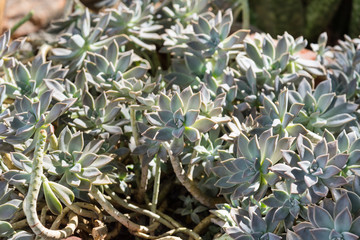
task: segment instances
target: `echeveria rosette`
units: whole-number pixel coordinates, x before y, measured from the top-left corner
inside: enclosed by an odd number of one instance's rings
[[[108,14],[103,15],[99,20],[96,26],[92,28],[91,23],[90,12],[86,9],[80,20],[78,24],[81,26],[80,29],[74,29],[74,32],[70,33],[64,33],[61,37],[59,42],[60,48],[56,48],[52,49],[53,56],[50,58],[61,63],[62,65],[69,66],[69,74],[73,74],[77,70],[81,68],[89,52],[94,52],[98,51],[116,39],[119,45],[122,45],[128,42],[128,38],[123,35],[103,38],[103,34],[104,30],[108,24],[110,19],[110,15]]]
[[[291,228],[293,225],[295,220],[300,216],[304,219],[308,218],[307,217],[307,207],[310,203],[308,199],[306,198],[306,194],[297,194],[291,193],[291,181],[279,181],[272,190],[272,194],[269,195],[260,201],[267,206],[276,209],[274,213],[274,221],[284,221],[284,223],[287,228]]]
[[[293,227],[295,233],[303,239],[315,240],[330,239],[341,239],[354,240],[359,239],[360,233],[360,218],[359,214],[353,211],[353,205],[347,194],[344,194],[334,202],[330,199],[325,198],[320,205],[313,205],[308,207],[308,221],[302,222]]]
[[[115,34],[123,34],[127,36],[135,45],[150,51],[156,51],[156,46],[152,43],[157,40],[161,40],[160,34],[156,33],[164,27],[164,26],[155,24],[153,19],[155,10],[154,5],[151,1],[146,0],[144,1],[134,1],[128,6],[121,2],[116,9],[109,9],[107,14],[111,15],[110,21],[106,32],[111,36]]]
[[[15,40],[10,43],[11,36],[11,32],[10,31],[6,31],[5,33],[0,36],[0,67],[6,66],[4,67],[9,68],[11,68],[15,66],[15,59],[11,56],[15,54],[17,50],[19,50],[23,44],[25,40],[25,39],[20,40],[22,39]]]
[[[262,215],[260,209],[256,206],[250,206],[246,209],[238,207],[236,208],[226,204],[222,205],[218,205],[219,210],[213,210],[212,213],[221,219],[215,222],[222,227],[225,231],[232,239],[245,240],[262,239],[281,240],[282,238],[274,233],[275,230],[279,222],[274,220],[275,209],[269,210],[264,218]]]
[[[246,56],[242,53],[238,54],[236,60],[242,74],[245,76],[250,67],[254,73],[256,81],[255,81],[254,86],[260,89],[270,89],[275,87],[276,78],[279,78],[280,83],[284,85],[297,81],[304,77],[308,79],[313,79],[312,75],[325,75],[324,70],[320,63],[317,61],[303,59],[296,55],[299,52],[306,47],[307,41],[300,37],[295,40],[292,36],[285,32],[285,34],[278,37],[276,45],[270,35],[257,35],[254,40],[246,39],[245,46]],[[246,80],[243,80],[246,86],[247,85]]]
[[[100,136],[103,138],[109,138],[110,134],[118,134],[122,133],[121,125],[126,124],[119,118],[121,113],[120,111],[121,109],[120,105],[119,100],[108,100],[106,93],[104,92],[101,94],[94,100],[93,96],[88,92],[84,92],[82,102],[83,107],[72,113],[71,118],[74,120],[68,124],[74,126],[78,129],[85,131],[89,134],[95,136]]]
[[[199,92],[195,94],[192,91],[189,86],[180,93],[175,92],[171,98],[161,93],[159,99],[159,111],[145,114],[147,120],[152,126],[147,129],[142,135],[151,139],[159,141],[172,141],[171,149],[175,155],[181,153],[184,147],[184,135],[190,142],[194,142],[200,139],[201,135],[199,134],[209,131],[216,123],[212,120],[200,115],[201,99],[201,93]]]
[[[280,163],[272,167],[271,170],[286,178],[294,180],[291,189],[292,193],[301,194],[306,191],[308,196],[312,203],[318,202],[322,197],[326,197],[330,188],[336,188],[345,185],[347,182],[345,178],[339,174],[346,164],[348,159],[348,155],[338,153],[337,150],[336,142],[327,143],[326,139],[323,139],[315,145],[308,139],[300,134],[297,140],[297,153],[291,150],[287,150],[282,152],[285,163]]]
[[[55,66],[51,66],[51,62],[46,62],[42,56],[43,55],[37,55],[32,62],[32,63],[27,66],[22,63],[18,61],[15,61],[15,65],[12,70],[13,74],[13,82],[3,82],[6,86],[6,92],[8,96],[12,98],[16,98],[16,96],[26,96],[30,98],[35,98],[42,94],[46,89],[47,91],[46,82],[50,80],[56,81],[58,79],[63,79],[67,73],[68,69],[64,69],[59,65]]]
[[[59,101],[63,101],[69,98],[73,98],[77,100],[76,101],[72,107],[72,108],[77,106],[82,106],[82,99],[81,99],[84,92],[88,91],[88,79],[92,77],[89,73],[85,72],[85,69],[82,69],[82,70],[78,72],[74,80],[74,82],[66,78],[64,79],[48,79],[45,81],[46,87],[54,92],[53,97],[53,99]]]
[[[100,92],[104,90],[109,90],[113,87],[112,84],[114,81],[119,82],[120,80],[134,78],[138,79],[142,79],[145,75],[147,71],[150,67],[148,62],[142,59],[135,54],[131,51],[119,53],[119,47],[115,39],[107,48],[103,48],[99,54],[95,53],[89,54],[89,60],[86,61],[85,66],[87,70],[93,77],[89,79],[89,83],[95,86],[96,90]]]
[[[101,171],[101,168],[107,165],[113,158],[104,154],[97,155],[104,141],[102,140],[92,140],[84,146],[84,141],[83,134],[80,132],[72,134],[67,127],[63,129],[58,138],[58,150],[52,151],[44,157],[44,167],[48,174],[57,176],[62,179],[58,182],[66,186],[70,186],[81,191],[88,191],[92,185],[103,185],[112,183],[107,175]]]
[[[13,192],[14,194],[14,189],[10,188],[9,187],[9,183],[5,181],[0,181],[0,222],[3,221],[8,221],[13,218],[14,214],[18,211],[21,206],[22,202],[22,200],[14,197]],[[0,231],[0,237],[2,233]]]
[[[338,136],[336,139],[329,131],[324,132],[324,137],[330,141],[336,141],[337,143],[337,150],[339,153],[346,154],[349,156],[345,166],[344,167],[341,174],[346,177],[351,177],[347,179],[351,179],[354,175],[360,176],[360,139],[357,133],[358,132],[351,132],[347,133],[344,129]]]
[[[220,188],[220,193],[226,195],[231,194],[232,199],[236,200],[240,198],[252,196],[257,200],[260,200],[265,194],[268,189],[269,184],[274,185],[277,179],[277,175],[269,170],[270,167],[281,159],[281,150],[285,150],[289,149],[294,139],[285,137],[280,139],[278,135],[274,136],[273,137],[271,129],[262,133],[259,137],[256,134],[250,141],[242,132],[237,141],[237,158],[235,158],[230,154],[223,151],[219,151],[221,161],[220,161],[211,169],[219,179],[215,184],[215,186]]]
[[[42,187],[45,199],[48,206],[51,211],[56,215],[60,214],[62,210],[62,206],[60,200],[69,206],[73,202],[75,197],[73,192],[67,187],[57,182],[49,181],[47,177],[44,175],[40,178],[42,178]],[[15,187],[19,187],[24,185],[28,185],[30,180],[34,161],[29,159],[28,157],[21,153],[17,152],[11,152],[11,158],[13,163],[19,170],[12,170],[5,172],[4,176],[8,183],[14,185]],[[11,210],[11,206],[7,206],[8,209]],[[17,200],[21,203],[23,201]]]
[[[274,103],[272,100],[265,96],[264,95],[263,106],[260,106],[260,115],[254,120],[259,123],[261,127],[254,129],[254,132],[262,131],[266,129],[272,128],[274,133],[274,134],[278,134],[282,137],[283,136],[287,137],[290,136],[296,137],[300,134],[305,134],[309,131],[302,125],[298,123],[294,123],[293,121],[298,115],[300,111],[303,107],[303,104],[299,103],[289,104],[289,91],[286,89],[280,93],[278,97],[278,101]]]
[[[349,99],[355,100],[359,98],[359,94],[360,68],[359,60],[360,54],[360,38],[355,38],[351,39],[349,36],[345,35],[343,40],[339,40],[337,45],[333,47],[322,47],[323,51],[320,56],[324,59],[324,64],[328,70],[328,78],[331,79],[334,91],[338,94],[345,94],[348,100]],[[325,45],[327,40],[326,32],[322,34],[325,38],[321,45],[321,39],[319,36],[319,44],[315,45],[318,46]]]
[[[6,125],[10,126],[9,131],[5,133],[6,137],[6,142],[13,144],[17,144],[24,143],[34,135],[35,139],[41,128],[47,128],[49,132],[52,132],[51,124],[55,121],[71,107],[74,103],[76,99],[72,99],[70,98],[63,101],[59,102],[52,106],[50,110],[49,109],[50,104],[52,99],[53,90],[48,90],[41,95],[37,101],[30,100],[28,97],[24,96],[21,98],[17,97],[14,104],[15,108],[13,115],[5,120]],[[26,148],[25,152],[31,151],[35,145],[35,141],[31,141],[33,142]]]
[[[215,93],[222,84],[226,84],[226,79],[234,75],[231,70],[227,69],[230,60],[241,46],[242,41],[248,33],[248,30],[240,30],[230,35],[230,28],[232,24],[232,13],[229,8],[223,16],[220,10],[217,15],[207,14],[199,17],[197,21],[192,24],[193,31],[189,31],[184,35],[178,31],[178,37],[176,32],[171,33],[175,41],[165,41],[163,51],[172,53],[172,54],[181,56],[172,59],[172,65],[173,71],[165,76],[165,80],[183,87],[202,81],[206,83],[207,87]]]
[[[185,1],[179,0],[176,0],[169,2],[169,4],[165,6],[164,5],[160,11],[163,11],[166,16],[170,17],[175,20],[179,20],[181,23],[185,24],[189,23],[190,20],[196,20],[201,13],[204,13],[207,9],[208,4],[209,4],[207,0],[195,0]]]
[[[358,104],[348,102],[345,95],[337,96],[332,90],[332,85],[330,80],[323,81],[314,90],[305,78],[299,85],[297,91],[289,91],[289,102],[292,103],[303,104],[304,106],[294,120],[294,122],[303,124],[308,130],[322,134],[325,128],[334,133],[339,133],[347,124],[355,119],[354,113],[358,107]]]

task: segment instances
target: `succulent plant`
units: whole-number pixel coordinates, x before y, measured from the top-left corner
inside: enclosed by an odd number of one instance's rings
[[[279,222],[274,220],[275,209],[270,210],[266,215],[264,219],[258,207],[251,206],[247,209],[237,208],[228,206],[221,206],[220,210],[218,210],[212,212],[223,220],[221,224],[227,234],[233,239],[266,239],[279,240],[283,238],[273,233],[277,226]]]
[[[303,107],[303,104],[296,102],[292,104],[289,104],[289,93],[287,89],[285,89],[279,94],[278,98],[278,102],[274,103],[269,98],[265,96],[263,102],[263,106],[260,107],[260,115],[254,120],[259,123],[261,127],[258,129],[253,130],[256,131],[262,131],[261,128],[266,129],[272,128],[274,133],[285,137],[292,136],[296,137],[300,134],[306,134],[307,130],[304,126],[298,123],[294,123],[294,120],[298,115],[300,111]]]
[[[108,138],[110,134],[118,134],[123,133],[120,126],[125,123],[119,119],[120,112],[121,108],[119,104],[119,100],[108,100],[107,96],[104,92],[98,96],[95,100],[89,92],[84,92],[82,101],[83,107],[78,111],[73,112],[71,116],[73,120],[69,125],[88,132],[90,134],[95,136],[102,135],[103,138]]]
[[[245,47],[246,55],[242,54],[238,54],[236,60],[241,72],[243,76],[250,67],[256,76],[256,81],[255,86],[273,89],[276,77],[279,77],[282,84],[286,84],[300,80],[302,76],[311,80],[313,75],[325,75],[324,70],[318,61],[307,60],[303,59],[296,55],[300,51],[306,47],[307,41],[300,37],[295,40],[292,36],[285,32],[283,36],[278,37],[276,45],[270,35],[257,35],[253,41],[248,38],[245,42]]]
[[[300,215],[303,219],[307,219],[307,205],[310,204],[309,200],[307,199],[305,194],[295,194],[291,192],[291,184],[290,180],[285,182],[277,182],[276,187],[272,189],[272,194],[262,199],[262,203],[266,204],[269,207],[276,209],[274,213],[274,221],[284,221],[286,227],[290,229],[293,225],[295,219],[297,219]]]
[[[104,30],[108,24],[110,19],[110,15],[106,14],[100,18],[97,24],[93,29],[91,26],[91,22],[89,10],[85,10],[85,12],[82,16],[80,22],[80,30],[76,29],[71,33],[64,33],[61,37],[59,44],[62,48],[56,48],[52,49],[53,54],[54,55],[50,58],[57,61],[61,61],[63,65],[69,66],[69,73],[72,73],[83,66],[84,61],[87,56],[89,51],[98,51],[111,42],[116,39],[119,45],[125,44],[129,40],[125,35],[119,36],[108,37],[104,39],[102,38]]]
[[[46,82],[50,80],[55,80],[64,78],[67,73],[67,69],[62,69],[60,65],[55,66],[51,66],[51,62],[45,62],[44,58],[40,54],[34,58],[34,59],[31,65],[27,68],[22,62],[15,61],[15,65],[13,69],[13,81],[10,82],[4,81],[3,84],[6,85],[6,92],[9,97],[14,98],[17,96],[26,96],[32,98],[39,96],[48,89],[46,87]]]
[[[88,71],[93,77],[89,79],[89,83],[94,85],[96,89],[100,92],[104,90],[109,90],[113,88],[114,82],[120,83],[120,81],[133,79],[131,78],[139,79],[143,78],[146,73],[149,66],[147,62],[141,59],[135,54],[131,51],[126,52],[122,53],[118,53],[118,45],[115,40],[107,48],[102,50],[99,54],[89,54],[89,59],[86,63],[85,66]],[[137,66],[133,67],[131,66],[135,63]]]
[[[299,114],[295,117],[294,122],[300,123],[311,131],[321,134],[325,128],[335,133],[341,131],[347,124],[355,119],[354,114],[358,106],[357,104],[346,101],[345,95],[336,96],[336,95],[332,90],[331,80],[327,80],[320,83],[313,92],[310,84],[305,79],[300,82],[297,92],[293,90],[289,91],[289,103],[304,104]]]
[[[291,150],[283,150],[283,156],[286,162],[287,163],[280,163],[271,168],[271,170],[278,173],[283,176],[288,177],[295,181],[292,183],[291,192],[300,194],[306,191],[309,199],[314,203],[318,201],[322,197],[326,197],[330,188],[336,188],[346,184],[347,182],[343,176],[339,176],[339,174],[346,164],[349,155],[343,154],[339,154],[337,151],[337,145],[332,142],[328,143],[325,139],[323,139],[315,145],[307,138],[301,135],[297,139],[296,145],[298,154]]]
[[[278,135],[273,136],[271,129],[263,132],[258,138],[256,134],[250,141],[242,132],[238,138],[236,151],[238,157],[236,158],[225,152],[220,152],[220,157],[221,161],[211,169],[219,179],[215,185],[221,189],[220,193],[225,194],[231,194],[232,199],[237,199],[249,196],[252,196],[259,201],[266,193],[269,184],[274,185],[278,177],[268,169],[282,158],[280,151],[289,149],[294,139],[285,137],[280,139]]]
[[[11,57],[11,56],[15,54],[18,49],[22,46],[25,40],[26,39],[20,39],[13,41],[10,44],[11,35],[11,31],[6,31],[5,33],[0,36],[0,67],[12,68],[15,64],[15,59]]]
[[[232,75],[231,71],[226,69],[228,65],[229,60],[234,52],[242,46],[240,44],[248,33],[248,30],[240,30],[230,35],[230,28],[232,24],[232,13],[229,9],[223,16],[220,11],[216,16],[211,14],[200,16],[198,20],[192,24],[193,31],[185,32],[184,37],[179,29],[167,35],[173,39],[165,39],[165,47],[161,50],[165,52],[170,52],[175,55],[179,55],[183,58],[173,58],[172,61],[173,72],[165,76],[168,81],[181,86],[187,86],[201,81],[210,82],[215,86],[208,86],[213,91],[223,83],[225,83],[227,78]]]
[[[47,128],[51,131],[50,127],[52,122],[56,121],[60,116],[66,112],[75,101],[75,99],[67,99],[61,102],[56,103],[50,110],[48,110],[52,97],[52,91],[48,90],[41,95],[38,101],[31,101],[28,97],[24,96],[21,98],[17,98],[14,103],[15,107],[14,114],[10,117],[4,119],[6,125],[9,127],[6,133],[2,133],[6,136],[6,142],[13,144],[24,143],[29,139],[35,134],[35,138],[39,132],[43,128]],[[30,151],[34,148],[35,140],[27,147],[25,152]]]
[[[137,45],[145,49],[153,52],[156,48],[155,44],[150,44],[155,40],[161,40],[160,35],[156,32],[164,27],[161,25],[154,24],[153,18],[154,10],[154,5],[150,0],[140,1],[137,0],[132,2],[130,6],[126,6],[124,3],[120,3],[117,9],[113,9],[109,10],[111,17],[107,31],[108,35],[120,34],[124,34],[129,37],[129,39]]]
[[[197,19],[200,14],[206,11],[206,7],[208,6],[208,1],[206,0],[202,0],[198,1],[192,0],[183,1],[179,0],[175,0],[168,3],[170,4],[165,6],[161,9],[165,14],[165,15],[170,17],[175,20],[179,20],[182,24],[186,24],[190,21],[188,20]]]
[[[354,207],[358,209],[357,205],[353,206],[347,194],[344,194],[334,202],[330,199],[325,198],[320,206],[314,205],[308,207],[308,217],[309,221],[300,223],[294,227],[295,233],[302,237],[302,239],[358,239],[360,234],[359,229],[360,220],[359,215],[352,212]],[[356,204],[360,203],[358,200]],[[356,197],[360,200],[359,196]]]
[[[200,139],[200,134],[208,131],[215,125],[214,121],[204,116],[200,115],[201,100],[201,96],[200,92],[194,94],[189,86],[180,93],[175,92],[171,98],[163,94],[160,95],[159,100],[159,110],[156,112],[146,114],[147,120],[152,126],[147,129],[142,135],[154,140],[163,141],[168,141],[173,140],[172,145],[172,150],[174,154],[178,154],[182,152],[184,143],[184,136],[193,143],[199,139]]]
[[[358,97],[359,93],[359,89],[358,84],[360,80],[360,69],[359,58],[360,54],[359,47],[360,40],[357,38],[351,39],[349,36],[345,35],[343,40],[339,40],[337,45],[332,48],[326,48],[321,55],[324,59],[324,63],[329,70],[329,77],[332,81],[333,89],[339,94],[346,94],[347,98],[351,98]]]
[[[44,162],[44,167],[49,174],[57,176],[62,179],[58,183],[73,187],[80,191],[88,191],[92,185],[100,185],[111,184],[110,180],[105,174],[101,172],[101,168],[109,163],[112,159],[112,157],[105,155],[97,155],[103,143],[103,140],[95,140],[91,141],[85,145],[84,142],[83,134],[79,132],[74,134],[66,127],[62,131],[59,136],[58,150],[51,151],[48,155],[45,155]]]

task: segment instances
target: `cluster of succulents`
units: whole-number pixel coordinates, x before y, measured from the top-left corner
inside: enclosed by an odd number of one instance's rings
[[[24,43],[31,45],[32,39],[11,40],[9,31],[0,37],[0,237],[13,240],[38,238],[63,239],[73,235],[88,239],[90,234],[94,239],[130,239],[132,235],[140,239],[155,239],[175,235],[173,239],[358,239],[360,234],[360,132],[358,104],[360,100],[360,40],[347,37],[335,47],[328,47],[326,34],[321,35],[317,44],[311,45],[317,57],[313,60],[305,59],[298,53],[308,46],[302,37],[295,39],[287,33],[274,39],[270,35],[260,34],[250,35],[248,30],[234,28],[233,12],[208,1],[172,1],[129,0],[99,12],[92,12],[75,1],[75,12],[53,23],[49,31],[59,41],[47,42],[38,50],[33,48],[31,57],[22,53]],[[100,1],[96,8],[113,5],[116,1]]]

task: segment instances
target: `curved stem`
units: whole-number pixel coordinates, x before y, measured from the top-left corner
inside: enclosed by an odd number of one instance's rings
[[[209,215],[200,221],[200,223],[192,230],[195,232],[199,234],[209,225],[211,224],[211,219],[215,218],[216,217],[212,214]]]
[[[36,143],[34,155],[32,172],[28,191],[23,203],[23,209],[25,213],[28,224],[34,233],[38,236],[45,238],[56,239],[60,239],[65,238],[73,234],[77,226],[78,222],[77,216],[72,218],[68,225],[62,230],[51,230],[45,227],[40,221],[38,217],[36,209],[37,201],[38,196],[42,182],[41,178],[43,173],[43,159],[45,151],[46,139],[47,135],[46,130],[41,129]]]
[[[189,179],[186,175],[185,171],[182,166],[182,165],[179,160],[178,157],[174,156],[171,151],[169,146],[166,144],[163,146],[167,149],[173,169],[178,179],[185,188],[190,192],[192,196],[202,204],[210,208],[213,208],[217,202],[221,199],[214,199],[208,196],[199,189],[194,182]]]
[[[139,213],[154,219],[169,228],[172,229],[177,226],[174,226],[166,220],[157,214],[148,210],[144,209],[141,208],[125,201],[115,194],[108,186],[104,186],[105,190],[106,193],[117,203],[122,207],[129,210]]]
[[[149,228],[144,226],[139,225],[133,222],[129,219],[123,214],[118,211],[109,201],[105,199],[104,195],[98,190],[96,186],[92,185],[90,192],[91,194],[94,198],[105,210],[107,212],[112,216],[119,222],[133,232],[149,232]]]

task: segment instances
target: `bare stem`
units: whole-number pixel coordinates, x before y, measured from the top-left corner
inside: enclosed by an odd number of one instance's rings
[[[28,224],[32,230],[36,235],[44,238],[57,239],[62,239],[67,237],[73,234],[78,224],[78,216],[74,214],[71,215],[69,221],[68,225],[62,230],[52,230],[45,227],[40,221],[38,217],[36,208],[37,204],[37,200],[42,182],[43,168],[43,159],[45,151],[46,139],[47,137],[46,130],[42,129],[39,133],[38,139],[36,141],[35,151],[34,154],[33,165],[29,187],[28,192],[24,200],[23,205],[23,209],[25,213]]]
[[[154,183],[152,200],[151,211],[155,213],[156,212],[156,208],[158,203],[159,191],[160,187],[161,169],[161,161],[158,155],[157,154],[155,161],[156,161],[155,170],[155,178]]]
[[[157,214],[148,210],[144,209],[141,208],[131,203],[129,203],[117,196],[116,193],[111,190],[108,186],[104,186],[105,192],[117,203],[122,207],[129,210],[142,214],[156,220],[164,225],[169,228],[172,229],[177,226],[174,226],[166,220]]]
[[[196,184],[187,177],[185,171],[182,166],[182,165],[177,157],[172,154],[172,152],[167,144],[164,144],[164,147],[167,149],[173,169],[178,179],[185,188],[190,192],[192,196],[202,204],[210,208],[213,208],[218,201],[217,199],[214,199],[208,196],[201,191],[196,185]]]
[[[96,186],[93,185],[90,192],[91,194],[94,198],[105,210],[108,213],[113,217],[119,222],[131,231],[134,232],[149,232],[149,228],[141,225],[139,225],[133,222],[123,214],[116,209],[109,201],[105,199],[104,195],[98,190]]]

